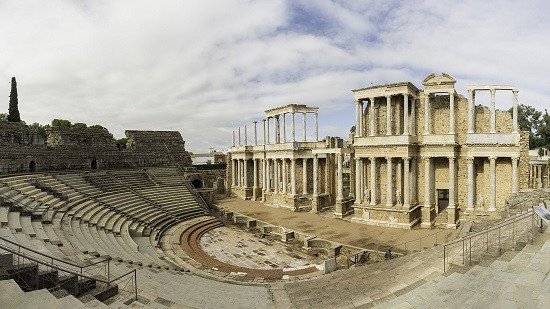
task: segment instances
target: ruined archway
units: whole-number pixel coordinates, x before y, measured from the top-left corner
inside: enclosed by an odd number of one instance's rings
[[[34,161],[30,161],[29,164],[29,172],[31,172],[32,173],[36,171],[36,162]]]

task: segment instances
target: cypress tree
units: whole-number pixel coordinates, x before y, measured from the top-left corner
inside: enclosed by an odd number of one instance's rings
[[[7,119],[10,122],[21,122],[20,115],[18,108],[18,102],[17,85],[15,77],[12,77],[11,84],[11,88],[9,104],[9,113]]]

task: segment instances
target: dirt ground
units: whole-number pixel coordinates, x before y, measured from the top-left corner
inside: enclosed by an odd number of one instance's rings
[[[228,209],[274,225],[281,226],[293,230],[344,244],[370,249],[380,249],[386,246],[396,246],[403,249],[403,242],[413,241],[407,244],[408,250],[415,249],[420,246],[425,247],[434,245],[436,241],[440,244],[452,234],[453,230],[439,229],[422,229],[418,227],[411,229],[401,229],[372,226],[334,218],[327,217],[328,213],[323,215],[306,212],[292,212],[291,210],[271,207],[258,202],[229,197],[216,201],[217,207]],[[422,244],[417,240],[423,236]]]

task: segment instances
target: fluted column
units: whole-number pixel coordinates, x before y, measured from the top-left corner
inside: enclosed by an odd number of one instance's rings
[[[517,133],[518,131],[518,92],[517,90],[513,90],[513,99],[512,118],[512,131],[513,133]]]
[[[450,96],[449,119],[449,134],[454,134],[455,132],[455,96],[454,91],[449,94]]]
[[[456,184],[455,163],[455,158],[453,157],[449,157],[449,176],[448,174],[449,182],[449,200],[448,207],[453,208],[455,207],[456,188]]]
[[[369,106],[368,104],[369,112],[369,126],[370,136],[374,136],[375,134],[375,127],[374,122],[375,119],[374,114],[375,110],[374,106],[375,98],[373,97],[374,98],[369,98]]]
[[[490,160],[490,190],[489,207],[488,211],[495,211],[496,209],[496,157],[493,156],[489,158]]]
[[[337,193],[336,200],[341,202],[343,199],[343,154],[339,153],[341,154],[337,154],[337,161],[338,159],[337,166],[338,179],[337,188]]]
[[[313,195],[316,196],[318,195],[318,156],[319,155],[315,154],[313,156]]]
[[[254,144],[255,146],[258,145],[257,134],[257,121],[252,122],[254,123]]]
[[[282,190],[283,194],[287,194],[287,189],[288,185],[287,178],[287,168],[286,170],[287,164],[287,160],[283,158],[282,161],[282,186],[283,186]]]
[[[391,96],[386,96],[386,101],[387,99],[386,105],[387,103],[386,112],[386,135],[392,135],[392,113],[391,100]]]
[[[518,191],[518,162],[519,158],[515,157],[512,157],[512,180],[511,187],[512,193],[517,193]]]
[[[266,138],[266,119],[262,119],[263,123],[263,144],[266,145],[268,144]]]
[[[233,147],[237,146],[235,144],[235,130],[233,130],[232,133],[232,145]]]
[[[496,105],[495,98],[496,90],[494,89],[490,89],[491,98],[490,113],[490,133],[496,133]]]
[[[355,137],[357,137],[361,136],[361,115],[360,104],[360,100],[359,100],[357,101],[356,102],[356,124]]]
[[[386,163],[387,171],[387,181],[386,179],[387,184],[386,203],[386,207],[392,207],[393,205],[393,197],[394,193],[393,188],[393,175],[392,160],[391,156],[386,158],[387,164]]]
[[[270,117],[269,116],[266,120],[267,128],[266,132],[267,134],[267,143],[265,144],[271,144],[270,137],[270,120],[269,122]]]
[[[242,128],[238,127],[238,145],[241,146],[241,129]]]
[[[296,195],[296,161],[293,157],[293,159],[291,159],[291,193],[292,195]]]
[[[286,143],[286,113],[284,113],[280,116],[282,116],[282,126],[283,130],[282,131],[283,143]]]
[[[425,94],[424,113],[424,135],[426,135],[430,134],[430,94],[428,93]]]
[[[360,166],[360,162],[359,158],[356,157],[355,160],[355,204],[361,204],[361,198],[360,194],[361,190],[361,183]]]
[[[243,162],[243,167],[244,187],[247,188],[248,188],[248,166],[247,161],[249,160],[244,159]]]
[[[403,165],[404,169],[403,176],[403,208],[407,209],[410,208],[410,158],[408,157],[404,157],[403,160]]]
[[[274,159],[274,191],[275,193],[279,193],[280,192],[279,187],[279,179],[280,175],[279,166],[279,159]]]
[[[319,133],[318,126],[318,112],[315,112],[314,114],[314,118],[315,134],[315,140],[314,140],[315,142],[319,140],[319,135],[318,131]]]
[[[408,93],[405,93],[404,95],[403,110],[404,117],[403,128],[403,135],[408,135],[410,134],[409,115],[409,97]]]
[[[253,187],[255,191],[258,187],[258,164],[257,159],[253,159]]]
[[[467,182],[468,200],[467,209],[468,211],[472,211],[474,210],[475,188],[475,184],[474,163],[474,158],[472,157],[468,157],[467,160],[467,165],[468,177]]]
[[[378,196],[377,190],[376,169],[376,157],[372,157],[370,158],[371,172],[371,182],[370,180],[371,188],[371,197],[370,204],[371,206],[375,206],[377,202],[377,194]]]
[[[303,189],[303,194],[307,194],[308,193],[307,186],[307,158],[303,158],[302,160],[303,166],[302,180],[303,184],[302,183]]]
[[[468,129],[467,133],[474,133],[475,131],[475,90],[473,89],[469,89],[468,91],[469,95],[468,114]]]

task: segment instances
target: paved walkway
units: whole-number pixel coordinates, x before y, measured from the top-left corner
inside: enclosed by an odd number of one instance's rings
[[[341,220],[307,212],[293,212],[287,209],[277,208],[268,206],[259,202],[237,199],[239,198],[226,198],[221,200],[216,201],[217,206],[243,214],[265,222],[337,242],[369,249],[376,249],[380,246],[395,245],[406,241],[413,240],[435,233],[435,230],[415,228],[411,230],[390,228],[373,226]],[[439,235],[439,241],[441,244],[441,238],[450,235],[453,230],[442,230]],[[423,240],[423,246],[428,246],[435,241],[435,238],[431,238]]]

